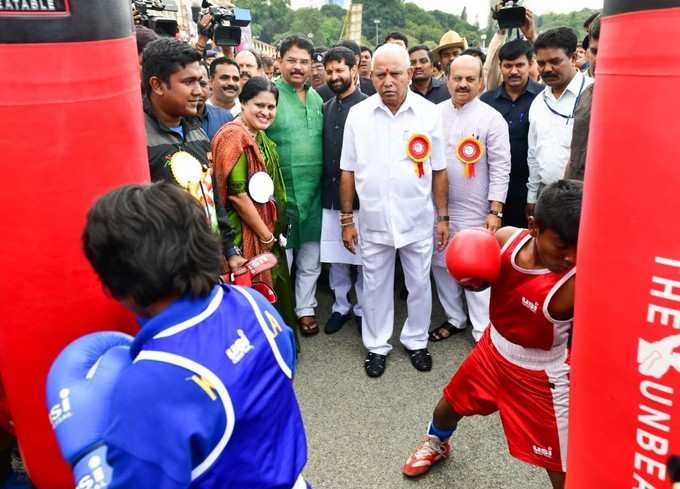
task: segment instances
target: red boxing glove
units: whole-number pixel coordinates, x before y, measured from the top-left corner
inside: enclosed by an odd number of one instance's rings
[[[459,283],[462,287],[469,290],[478,291],[485,289],[495,282],[500,272],[500,247],[494,234],[484,229],[465,229],[455,235],[449,245],[446,257],[447,270]]]

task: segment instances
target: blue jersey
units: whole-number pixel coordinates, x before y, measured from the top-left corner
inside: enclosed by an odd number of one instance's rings
[[[110,424],[105,436],[108,452],[107,459],[113,470],[111,489],[248,488],[305,488],[301,473],[306,461],[306,442],[302,420],[292,385],[295,349],[292,333],[275,310],[261,295],[251,289],[217,285],[208,298],[180,300],[146,323],[132,345],[133,365],[124,371],[113,395]]]

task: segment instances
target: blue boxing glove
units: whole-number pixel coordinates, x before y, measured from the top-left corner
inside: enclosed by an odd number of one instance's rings
[[[73,467],[77,488],[95,489],[109,485],[111,478],[111,469],[106,463],[106,447],[101,441],[108,424],[111,395],[121,373],[132,361],[130,354],[131,336],[117,332],[100,332],[84,336],[69,344],[58,356],[51,366],[47,380],[47,399],[51,423],[57,437],[63,456]]]

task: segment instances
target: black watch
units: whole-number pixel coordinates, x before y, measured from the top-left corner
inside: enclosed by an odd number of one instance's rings
[[[501,210],[490,209],[489,214],[494,215],[497,217],[502,219],[503,217],[503,211]]]

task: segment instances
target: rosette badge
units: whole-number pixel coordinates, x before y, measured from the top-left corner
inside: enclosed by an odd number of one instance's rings
[[[407,154],[412,161],[414,162],[416,175],[420,178],[424,175],[424,169],[423,162],[429,158],[432,150],[432,144],[430,138],[425,134],[417,133],[411,135],[408,140],[407,147]]]
[[[470,178],[475,177],[475,169],[474,165],[481,159],[484,153],[484,149],[483,145],[479,139],[472,137],[466,137],[458,142],[456,149],[456,157],[465,165],[464,172],[465,177]]]

